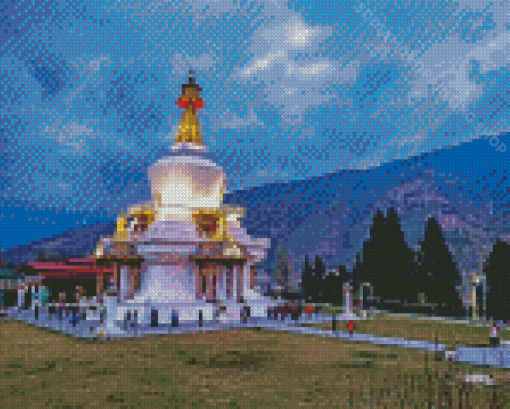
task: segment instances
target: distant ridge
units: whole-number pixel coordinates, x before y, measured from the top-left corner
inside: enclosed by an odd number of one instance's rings
[[[59,255],[63,256],[67,255],[75,257],[85,257],[91,254],[100,238],[104,236],[112,235],[117,227],[115,222],[101,224],[94,224],[73,229],[57,235],[28,244],[14,247],[3,252],[4,263],[14,265],[34,261],[40,252],[44,251],[51,255]]]

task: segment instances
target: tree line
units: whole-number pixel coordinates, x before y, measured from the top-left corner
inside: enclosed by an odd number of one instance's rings
[[[376,299],[384,303],[390,302],[403,304],[424,302],[448,308],[457,315],[466,315],[466,307],[462,302],[461,293],[456,289],[462,282],[460,271],[446,242],[440,225],[433,216],[428,219],[423,239],[415,251],[407,243],[397,214],[394,208],[390,208],[385,216],[379,209],[374,216],[369,236],[356,256],[355,263],[350,273],[344,265],[340,264],[334,274],[328,274],[326,266],[321,257],[316,255],[313,264],[307,255],[301,273],[301,294],[305,302],[328,303],[334,305],[343,305],[342,285],[347,281],[351,281],[357,290],[362,283],[370,283]],[[488,282],[486,304],[486,316],[499,320],[510,319],[510,310],[506,296],[510,286],[510,245],[503,241],[497,240],[485,264],[485,274]],[[276,259],[276,277],[279,285],[285,285],[288,281],[287,276],[290,269],[287,256],[278,252]]]

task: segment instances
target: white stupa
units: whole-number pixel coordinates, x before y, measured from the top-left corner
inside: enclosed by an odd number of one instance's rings
[[[215,320],[221,322],[239,322],[247,317],[267,317],[275,307],[277,301],[263,296],[257,284],[255,264],[263,260],[270,243],[270,239],[254,239],[239,225],[244,209],[224,206],[222,200],[226,187],[226,176],[222,168],[208,158],[208,151],[202,141],[197,112],[203,105],[199,88],[190,72],[189,83],[182,85],[182,94],[177,103],[185,112],[169,156],[162,159],[150,167],[149,172],[153,201],[133,207],[119,217],[117,231],[113,237],[102,240],[96,250],[96,258],[115,267],[115,273],[106,288],[98,288],[98,297],[107,308],[106,326],[114,328],[126,317],[139,323],[156,325]]]

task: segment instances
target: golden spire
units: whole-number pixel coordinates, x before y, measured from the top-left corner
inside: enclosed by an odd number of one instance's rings
[[[175,138],[175,142],[176,144],[184,142],[187,143],[193,143],[202,146],[203,144],[196,110],[204,106],[203,102],[199,95],[202,90],[196,82],[192,72],[190,70],[188,84],[182,84],[182,94],[177,102],[180,107],[185,109],[185,112],[180,125],[179,125],[177,134]]]

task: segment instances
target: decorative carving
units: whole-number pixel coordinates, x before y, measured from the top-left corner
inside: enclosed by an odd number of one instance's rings
[[[143,232],[147,230],[150,225],[155,219],[156,211],[150,208],[143,210],[145,209],[133,209],[126,215],[122,211],[117,220],[117,228],[114,234],[114,239],[128,239],[128,234],[132,232]]]
[[[130,217],[134,218],[133,219],[132,231],[139,232],[143,232],[147,230],[150,225],[155,219],[155,212],[151,209],[146,210],[142,210],[131,213]]]
[[[223,254],[227,256],[234,256],[238,257],[241,256],[241,250],[239,246],[233,243],[228,243],[230,244],[226,244],[223,251]]]
[[[199,210],[198,213],[193,214],[193,219],[197,226],[198,231],[201,237],[208,238],[213,240],[228,241],[233,240],[227,236],[226,221],[226,214],[218,210]]]

